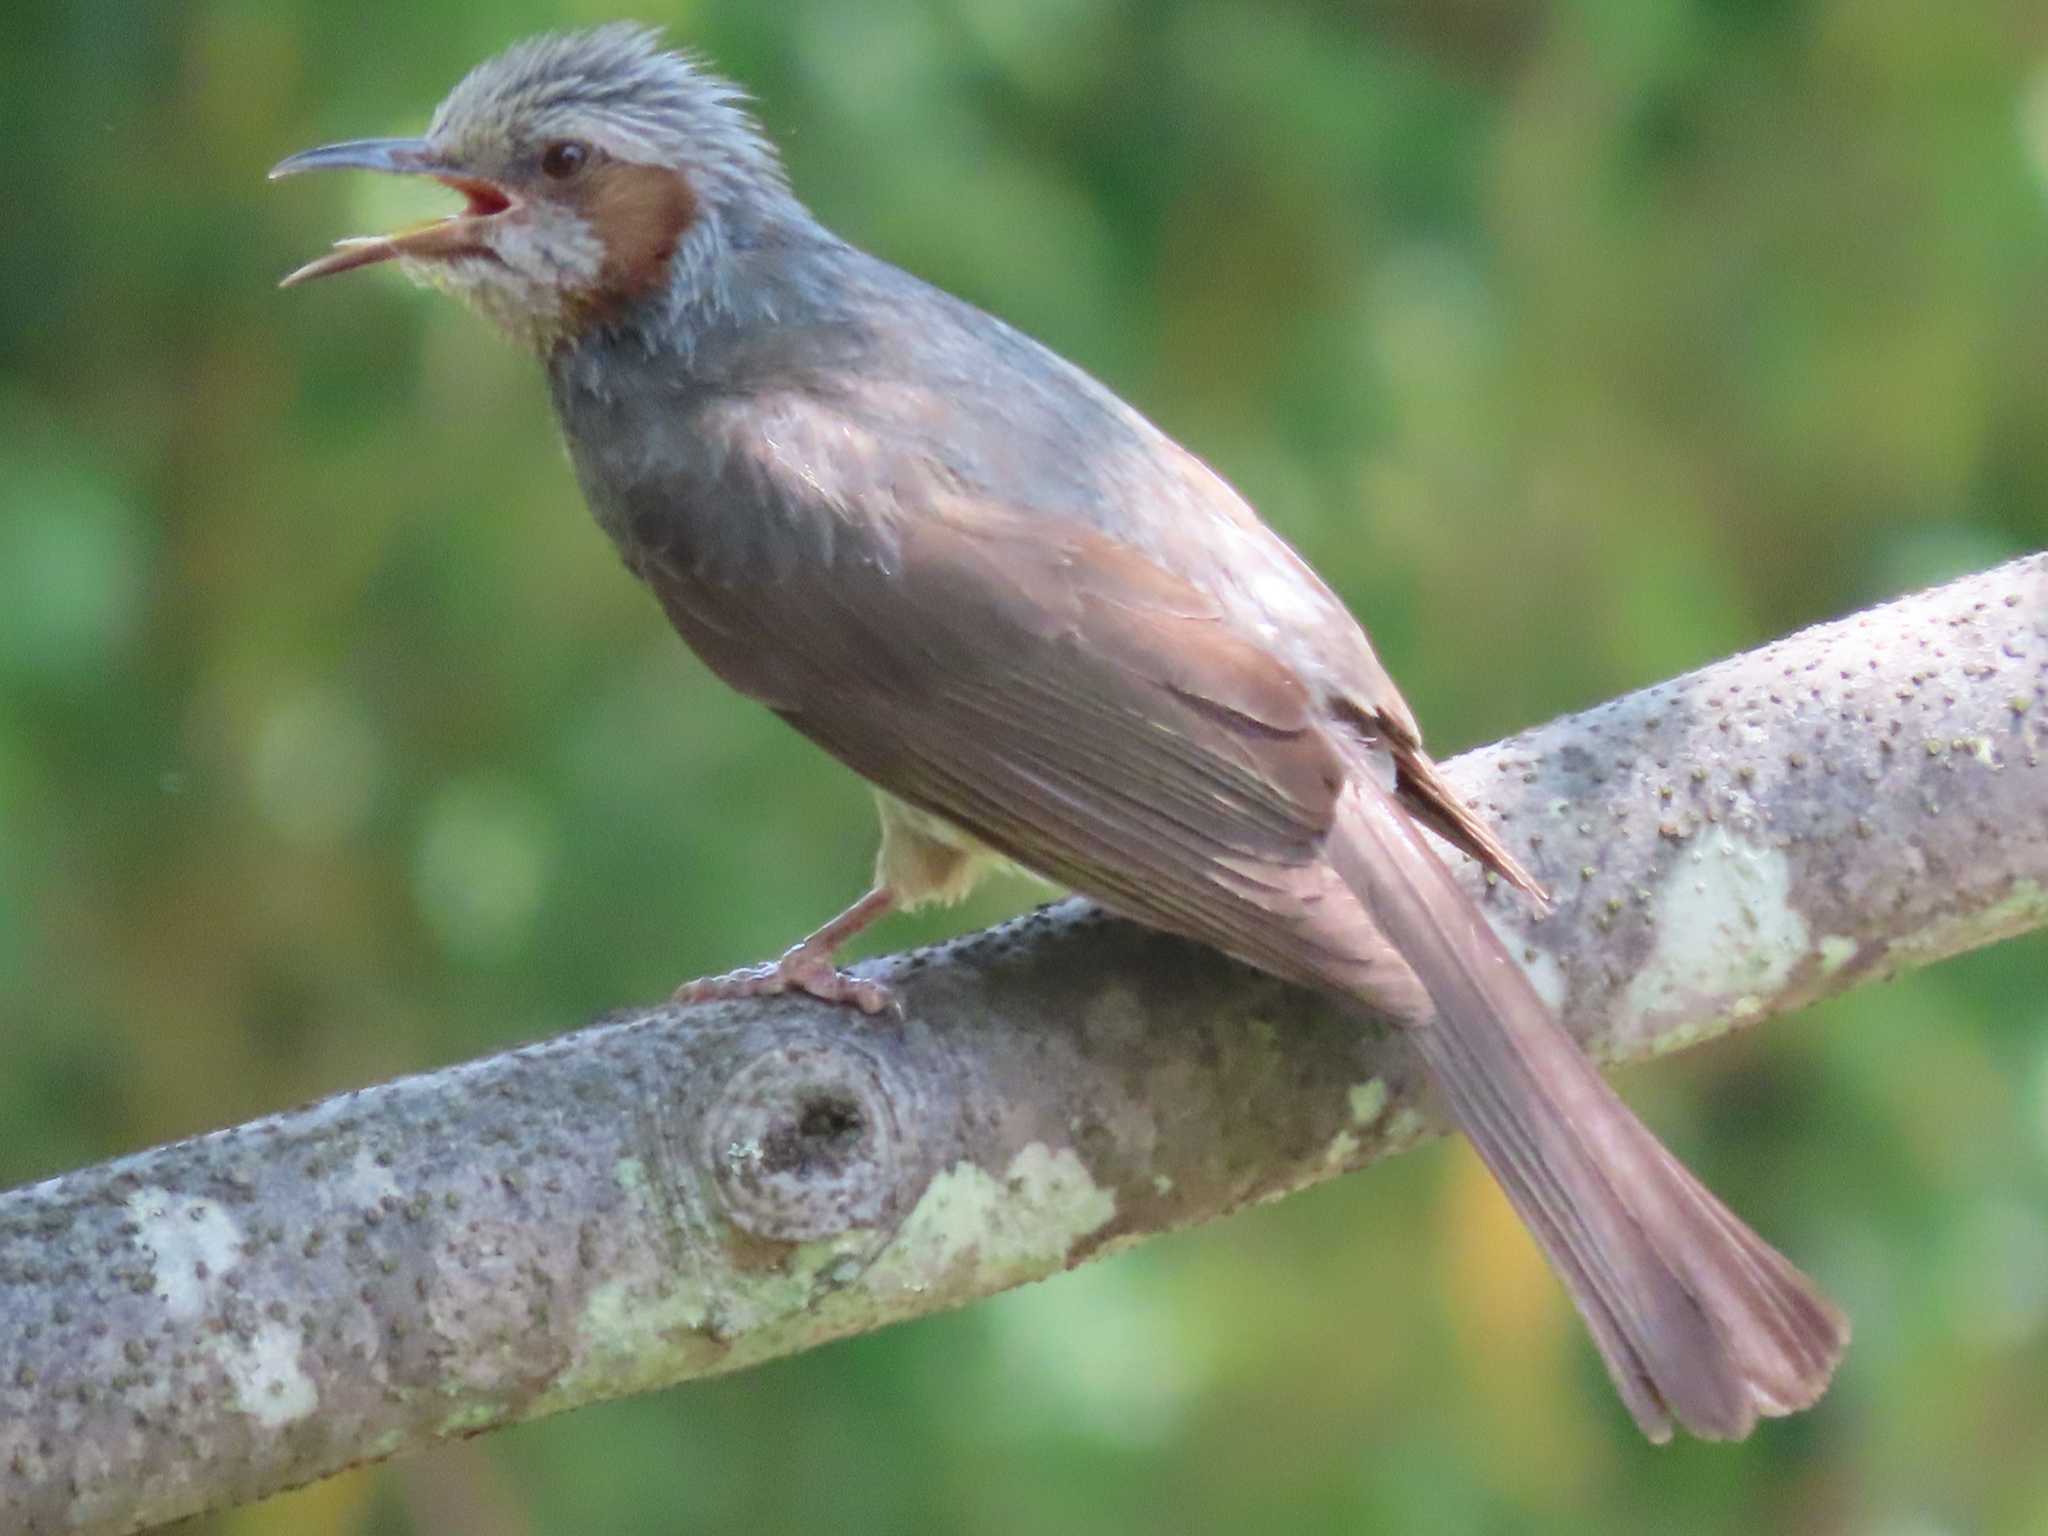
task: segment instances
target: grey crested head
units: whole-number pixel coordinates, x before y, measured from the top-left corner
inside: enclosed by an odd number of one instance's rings
[[[294,155],[273,169],[273,177],[320,169],[354,168],[430,176],[466,197],[466,207],[451,216],[386,236],[352,238],[285,278],[286,285],[394,259],[410,276],[463,298],[518,339],[544,352],[594,329],[695,305],[716,309],[727,303],[731,246],[779,225],[809,224],[791,192],[775,150],[745,109],[743,92],[681,52],[663,49],[658,32],[629,22],[528,39],[474,68],[437,108],[422,138],[350,141]]]

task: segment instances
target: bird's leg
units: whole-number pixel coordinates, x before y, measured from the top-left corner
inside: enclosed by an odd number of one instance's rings
[[[887,885],[880,885],[787,951],[777,961],[685,983],[674,991],[673,999],[684,1004],[800,991],[830,1003],[850,1004],[871,1015],[883,1011],[891,1002],[890,990],[881,983],[852,976],[834,966],[834,954],[856,935],[892,910],[897,896]]]

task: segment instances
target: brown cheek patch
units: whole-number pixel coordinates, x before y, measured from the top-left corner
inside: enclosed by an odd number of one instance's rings
[[[636,299],[666,281],[674,251],[697,216],[697,201],[683,173],[659,166],[616,163],[601,167],[591,175],[584,201],[585,215],[603,242],[606,255],[602,297],[618,303]]]

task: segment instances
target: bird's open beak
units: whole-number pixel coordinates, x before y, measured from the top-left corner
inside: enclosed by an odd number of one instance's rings
[[[350,237],[337,241],[333,251],[293,271],[280,282],[283,287],[400,257],[449,259],[466,256],[493,257],[485,225],[515,205],[514,196],[494,182],[467,173],[439,158],[423,139],[376,139],[345,142],[314,149],[287,158],[269,171],[270,180],[313,170],[352,169],[430,176],[465,196],[468,204],[461,212],[382,236]]]

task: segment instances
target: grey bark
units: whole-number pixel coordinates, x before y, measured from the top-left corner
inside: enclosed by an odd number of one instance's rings
[[[903,1018],[875,1023],[798,1000],[631,1012],[553,1040],[114,1161],[0,1196],[0,1531],[125,1531],[261,1495],[438,1440],[749,1364],[996,1292],[1139,1239],[1304,1187],[1409,1145],[1435,1128],[1400,1038],[1209,954],[1067,903],[937,949],[876,963],[901,994]],[[1542,988],[1603,1060],[1653,1056],[1889,973],[2041,925],[2048,916],[2047,557],[2034,557],[1806,633],[1460,758],[1452,770],[1555,892],[1547,916],[1498,890],[1483,898]]]

